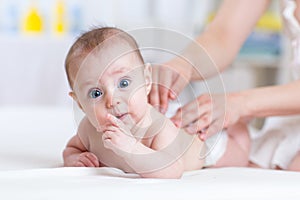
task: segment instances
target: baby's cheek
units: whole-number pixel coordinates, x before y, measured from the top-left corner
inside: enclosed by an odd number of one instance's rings
[[[135,93],[135,95],[132,95],[128,102],[128,109],[132,112],[136,113],[137,112],[143,112],[143,110],[146,110],[147,106],[147,100],[148,102],[147,96],[145,92],[140,90]]]
[[[105,109],[96,109],[95,112],[96,122],[97,120],[98,125],[102,125],[105,124],[106,120],[107,113]]]
[[[107,113],[105,109],[100,109],[102,108],[95,106],[94,106],[90,107],[90,108],[86,114],[89,120],[96,129],[97,129],[103,125],[105,121],[106,117],[106,113]]]

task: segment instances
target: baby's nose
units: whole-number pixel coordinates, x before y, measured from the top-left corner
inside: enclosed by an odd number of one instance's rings
[[[106,107],[108,108],[112,108],[120,104],[120,98],[118,98],[118,96],[113,92],[108,92],[106,97],[107,97],[106,103]]]

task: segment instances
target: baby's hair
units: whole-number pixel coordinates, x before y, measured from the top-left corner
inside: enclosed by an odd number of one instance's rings
[[[81,64],[85,57],[99,45],[109,38],[116,37],[116,38],[126,42],[129,46],[133,48],[141,62],[144,63],[144,61],[137,44],[135,40],[132,36],[125,32],[117,28],[113,27],[98,27],[84,33],[80,36],[78,38],[75,42],[71,47],[67,55],[65,62],[65,69],[70,87],[73,89],[73,81],[71,74],[71,68],[77,69]]]

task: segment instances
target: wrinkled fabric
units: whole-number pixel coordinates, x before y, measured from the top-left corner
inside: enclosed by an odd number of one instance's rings
[[[289,165],[300,149],[300,116],[289,116],[285,117],[272,117],[268,118],[264,125],[262,129],[258,131],[250,128],[250,134],[252,139],[250,156],[250,160],[254,163],[258,165],[263,168],[274,168],[279,167],[283,169],[287,169]]]
[[[252,138],[250,157],[250,161],[264,168],[274,168],[279,167],[283,169],[287,169],[289,165],[300,150],[300,116],[290,116],[286,117],[268,117],[262,130],[258,131],[249,130]],[[294,79],[300,79],[300,24],[295,17],[294,14],[296,7],[295,1],[291,0],[281,0],[281,9],[285,33],[290,40],[291,48],[291,54],[289,66],[290,66]]]
[[[296,7],[295,1],[289,0],[282,0],[281,2],[281,6],[282,16],[284,24],[284,29],[285,33],[290,40],[291,46],[291,56],[290,65],[292,69],[292,73],[295,80],[300,78],[300,24],[295,17],[294,14]]]

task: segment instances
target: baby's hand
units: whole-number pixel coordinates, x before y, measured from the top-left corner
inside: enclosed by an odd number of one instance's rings
[[[110,121],[111,125],[107,127],[103,134],[102,138],[104,146],[104,147],[112,150],[117,154],[121,156],[121,154],[125,152],[127,153],[131,153],[137,143],[137,141],[130,131],[125,125],[122,121],[112,115],[108,114],[107,119]]]
[[[85,153],[81,153],[77,158],[77,160],[75,160],[74,165],[76,167],[98,167],[100,166],[98,158],[93,153],[89,152],[83,152]]]

